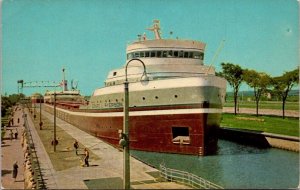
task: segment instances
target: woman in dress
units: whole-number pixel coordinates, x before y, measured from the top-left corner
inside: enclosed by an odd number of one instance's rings
[[[18,165],[16,160],[15,163],[13,165],[13,176],[15,182],[17,177],[18,171]]]

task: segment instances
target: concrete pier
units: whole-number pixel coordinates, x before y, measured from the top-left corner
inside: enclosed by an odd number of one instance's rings
[[[52,151],[49,153],[44,146],[45,146],[39,136],[32,117],[27,109],[24,110],[27,115],[28,123],[32,136],[37,154],[45,181],[47,189],[118,189],[122,188],[123,167],[123,153],[119,150],[105,143],[101,140],[69,124],[58,118],[56,119],[57,127],[65,132],[80,143],[81,148],[86,147],[93,156],[90,157],[90,167],[83,167],[80,163],[81,156],[76,156],[72,146],[72,144],[65,144],[62,140],[58,142],[61,147],[66,147],[66,151],[70,152],[63,158],[63,162],[75,160],[78,161],[78,165],[73,167],[68,167],[57,170],[54,166],[60,160],[55,160],[51,159],[51,154],[58,154]],[[158,170],[132,157],[130,158],[131,164],[131,188],[136,189],[190,189],[190,187],[172,182],[163,182],[158,180]],[[43,111],[41,116],[53,123],[53,115]],[[7,185],[3,188],[11,188],[16,186]],[[65,151],[60,149],[60,152]]]
[[[300,146],[300,141],[299,137],[295,137],[283,135],[269,133],[243,129],[239,129],[224,127],[224,126],[219,129],[219,138],[237,142],[245,144],[252,145],[263,148],[267,148],[270,147],[288,150],[290,151],[299,152]]]

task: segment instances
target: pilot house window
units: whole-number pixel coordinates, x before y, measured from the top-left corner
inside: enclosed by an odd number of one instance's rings
[[[150,57],[155,57],[156,56],[156,52],[155,51],[151,51]]]
[[[134,59],[132,58],[147,57],[151,57],[162,58],[160,57],[167,58],[181,58],[198,59],[203,60],[204,58],[204,53],[199,51],[180,51],[166,50],[162,51],[158,50],[159,51],[140,51],[129,53],[127,55],[127,60]]]

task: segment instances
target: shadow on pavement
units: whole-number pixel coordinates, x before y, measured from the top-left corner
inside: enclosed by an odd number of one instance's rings
[[[121,178],[119,177],[114,177],[110,178],[94,179],[84,180],[84,182],[88,188],[89,189],[123,189],[122,186],[123,182]]]
[[[1,170],[1,176],[8,175],[6,174],[11,174],[12,172],[12,170]]]
[[[5,147],[10,146],[12,145],[6,144],[1,144],[1,147]]]
[[[21,180],[17,180],[14,182],[24,182],[26,180],[23,179]]]

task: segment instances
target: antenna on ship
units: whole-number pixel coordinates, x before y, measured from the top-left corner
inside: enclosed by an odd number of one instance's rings
[[[71,82],[71,86],[72,90],[76,90],[78,85],[78,81],[74,81],[72,78]]]
[[[220,44],[215,54],[214,55],[210,65],[206,73],[207,74],[208,74],[217,57],[222,49],[223,49],[225,41],[225,39],[223,39]]]
[[[160,21],[158,20],[153,20],[153,26],[151,28],[147,28],[147,30],[153,31],[155,35],[155,39],[161,39],[161,38],[160,34],[161,36],[160,28],[161,30],[160,25]]]

